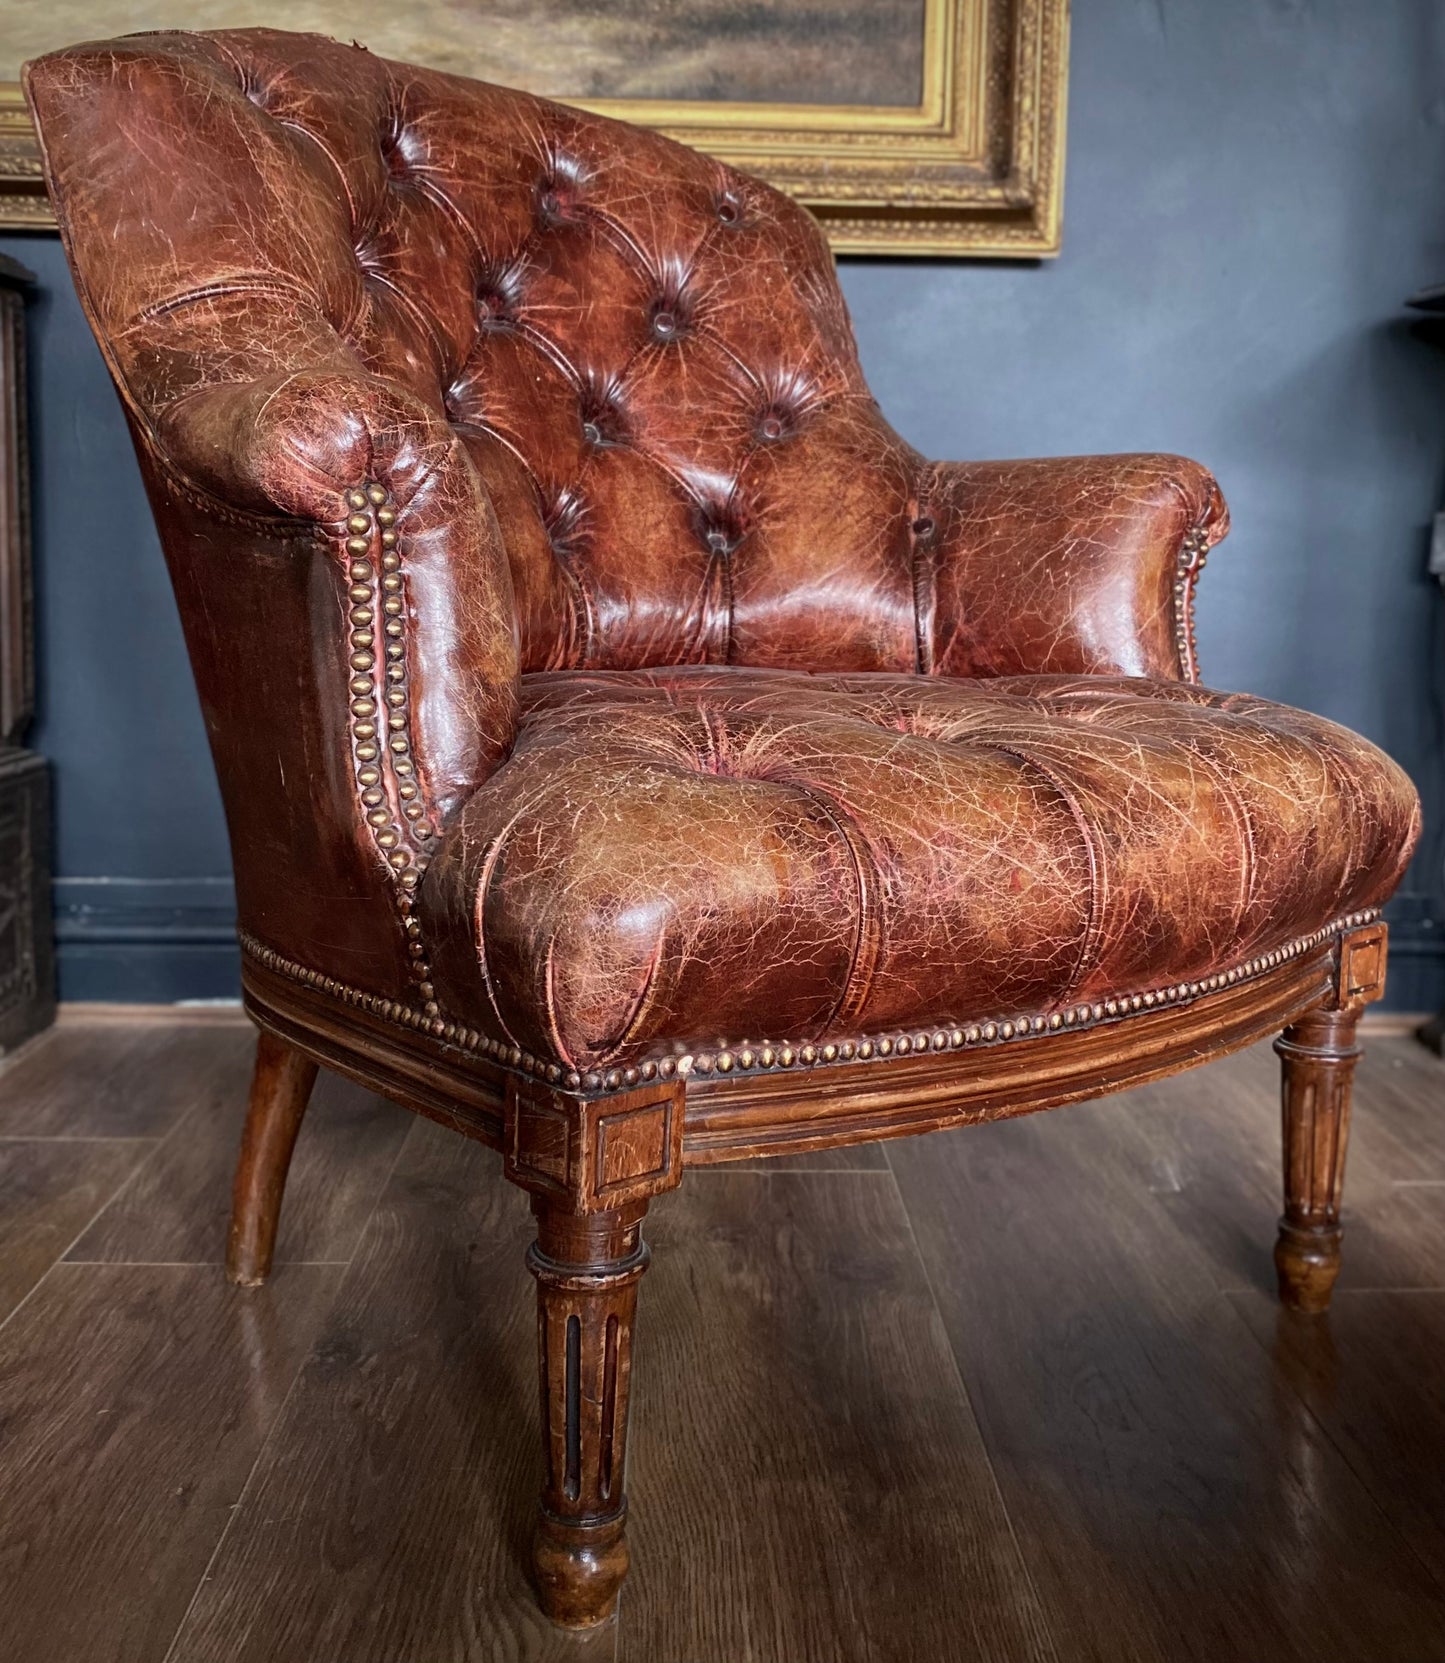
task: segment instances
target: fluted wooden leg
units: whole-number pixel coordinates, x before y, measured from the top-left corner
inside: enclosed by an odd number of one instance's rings
[[[1326,1311],[1340,1266],[1342,1232],[1339,1220],[1354,1069],[1360,1053],[1354,1042],[1359,1009],[1313,1010],[1286,1031],[1274,1045],[1283,1062],[1282,1096],[1285,1206],[1275,1251],[1281,1302],[1306,1314]]]
[[[624,1483],[633,1333],[638,1285],[649,1260],[640,1227],[651,1198],[675,1188],[682,1178],[683,1081],[663,1078],[594,1098],[513,1077],[504,1102],[503,1164],[508,1178],[529,1191],[538,1231],[527,1261],[537,1280],[541,1415],[546,1470],[531,1562],[541,1607],[554,1622],[573,1629],[589,1627],[611,1617],[628,1564]]]
[[[638,1285],[649,1258],[639,1230],[646,1202],[584,1216],[571,1215],[542,1197],[533,1197],[538,1237],[527,1258],[538,1283],[539,1354],[545,1475],[533,1553],[533,1569],[541,1607],[552,1620],[567,1627],[588,1627],[612,1616],[629,1560],[625,1537],[624,1471],[630,1390],[631,1346]]]
[[[297,1135],[318,1071],[316,1062],[264,1029],[260,1034],[241,1151],[234,1180],[232,1213],[227,1247],[227,1275],[232,1282],[247,1286],[261,1285],[269,1274],[288,1169]]]

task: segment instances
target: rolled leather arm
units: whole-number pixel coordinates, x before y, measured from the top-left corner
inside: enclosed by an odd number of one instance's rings
[[[404,902],[446,821],[511,749],[516,721],[518,662],[511,584],[490,504],[471,464],[443,418],[398,383],[363,373],[325,368],[194,386],[148,420],[127,406],[174,581],[230,823],[241,929],[286,957],[391,996],[403,996],[415,980]]]
[[[380,377],[322,369],[203,386],[168,405],[153,426],[162,466],[178,487],[198,491],[224,511],[293,517],[319,533],[339,567],[347,567],[355,493],[380,487],[404,578],[405,609],[401,616],[413,727],[430,804],[442,818],[482,782],[509,748],[514,735],[518,665],[513,600],[500,538],[485,491],[446,420],[398,382]]]
[[[284,957],[394,998],[426,984],[407,909],[441,827],[512,746],[519,662],[510,572],[484,486],[444,416],[445,356],[425,329],[398,343],[376,317],[391,302],[359,257],[356,197],[337,187],[336,163],[303,119],[284,120],[291,76],[247,67],[221,38],[182,34],[112,42],[31,65],[26,82],[79,294],[122,395],[175,586],[232,835],[241,929]],[[341,132],[379,130],[341,117],[379,93],[361,82],[328,87]],[[247,95],[263,82],[277,100],[266,116]]]
[[[1197,681],[1192,622],[1193,588],[1207,551],[1228,531],[1228,513],[1215,480],[1201,465],[1176,456],[1141,454],[1005,462],[932,464],[924,474],[915,529],[919,650],[924,670],[967,677],[1048,672],[1126,675]]]
[[[334,361],[299,370],[282,369],[250,379],[206,380],[163,406],[153,426],[168,463],[232,506],[263,514],[278,513],[337,524],[347,516],[343,494],[361,481],[387,476],[409,498],[448,461],[455,440],[446,422],[419,397],[392,379],[368,374],[339,350]]]

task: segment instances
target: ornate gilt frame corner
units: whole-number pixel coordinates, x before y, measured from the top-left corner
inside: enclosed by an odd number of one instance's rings
[[[640,100],[579,101],[588,109],[656,129],[762,177],[805,204],[821,220],[836,254],[1037,258],[1057,255],[1060,246],[1066,117],[1069,0],[925,0],[924,82],[919,106],[806,105]],[[18,84],[0,82],[0,229],[47,229],[54,223],[44,191],[38,145]]]
[[[821,220],[836,254],[1037,258],[1059,253],[1062,215],[1070,0],[925,0],[924,85],[918,107],[842,105],[823,106],[606,100],[585,102],[586,109],[654,128],[763,178],[800,200]]]
[[[0,82],[0,231],[53,229],[55,221],[45,189],[37,138],[19,83]]]

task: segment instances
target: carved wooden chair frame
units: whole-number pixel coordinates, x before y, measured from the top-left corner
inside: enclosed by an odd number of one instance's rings
[[[244,1005],[262,1030],[234,1199],[227,1270],[236,1283],[259,1284],[270,1267],[288,1164],[319,1063],[501,1152],[505,1176],[529,1193],[538,1231],[526,1262],[537,1280],[544,1480],[532,1567],[544,1610],[560,1624],[583,1627],[610,1616],[628,1563],[624,1483],[632,1339],[639,1283],[649,1259],[640,1226],[652,1198],[678,1186],[688,1165],[830,1148],[1019,1115],[1160,1078],[1276,1034],[1283,1067],[1284,1206],[1275,1252],[1282,1301],[1310,1314],[1326,1310],[1341,1261],[1340,1205],[1359,1012],[1383,993],[1388,929],[1371,913],[1354,913],[1332,926],[1197,982],[1130,992],[1061,1012],[825,1044],[777,1045],[683,1056],[675,1062],[573,1077],[444,1019],[358,991],[243,938]]]

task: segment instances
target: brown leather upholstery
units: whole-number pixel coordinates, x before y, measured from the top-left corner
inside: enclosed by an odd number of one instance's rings
[[[46,57],[28,72],[52,189],[84,301],[125,400],[180,599],[231,824],[242,928],[268,952],[497,1043],[505,1057],[594,1088],[599,1069],[741,1041],[827,1042],[830,1036],[1072,1011],[1074,1004],[1208,975],[1387,897],[1418,834],[1418,805],[1404,774],[1363,740],[1295,710],[1197,690],[1188,612],[1196,571],[1228,521],[1211,477],[1178,457],[1141,456],[966,465],[926,463],[891,431],[865,388],[825,241],[806,213],[760,183],[655,136],[500,88],[397,65],[318,37],[244,32],[133,37]]]
[[[447,1006],[484,1013],[487,1030],[574,1071],[624,1066],[647,1056],[791,1040],[802,1043],[1047,1013],[1202,976],[1384,899],[1397,880],[1408,843],[1412,789],[1396,765],[1349,732],[1286,707],[1169,682],[1033,676],[964,681],[872,674],[816,677],[728,668],[526,677],[523,718],[511,760],[472,797],[444,838],[422,898]]]
[[[623,1479],[643,1213],[696,1162],[826,1148],[1044,1108],[1164,1074],[1283,1029],[1285,1213],[1275,1254],[1286,1304],[1322,1311],[1339,1267],[1340,1192],[1358,1011],[1383,991],[1387,931],[1373,920],[1418,836],[1418,802],[1401,770],[1360,738],[1296,710],[1198,688],[1189,613],[1196,573],[1228,522],[1213,480],[1192,462],[1155,455],[967,465],[927,463],[895,436],[866,392],[825,242],[804,212],[761,184],[645,132],[312,37],[245,32],[133,37],[49,56],[28,72],[52,192],[82,296],[124,399],[174,579],[226,803],[236,868],[246,1006],[263,1031],[235,1192],[228,1270],[252,1285],[269,1269],[287,1163],[319,1062],[496,1148],[535,1210],[544,1481],[531,1569],[543,1610],[572,1627],[607,1618],[628,1564]]]

